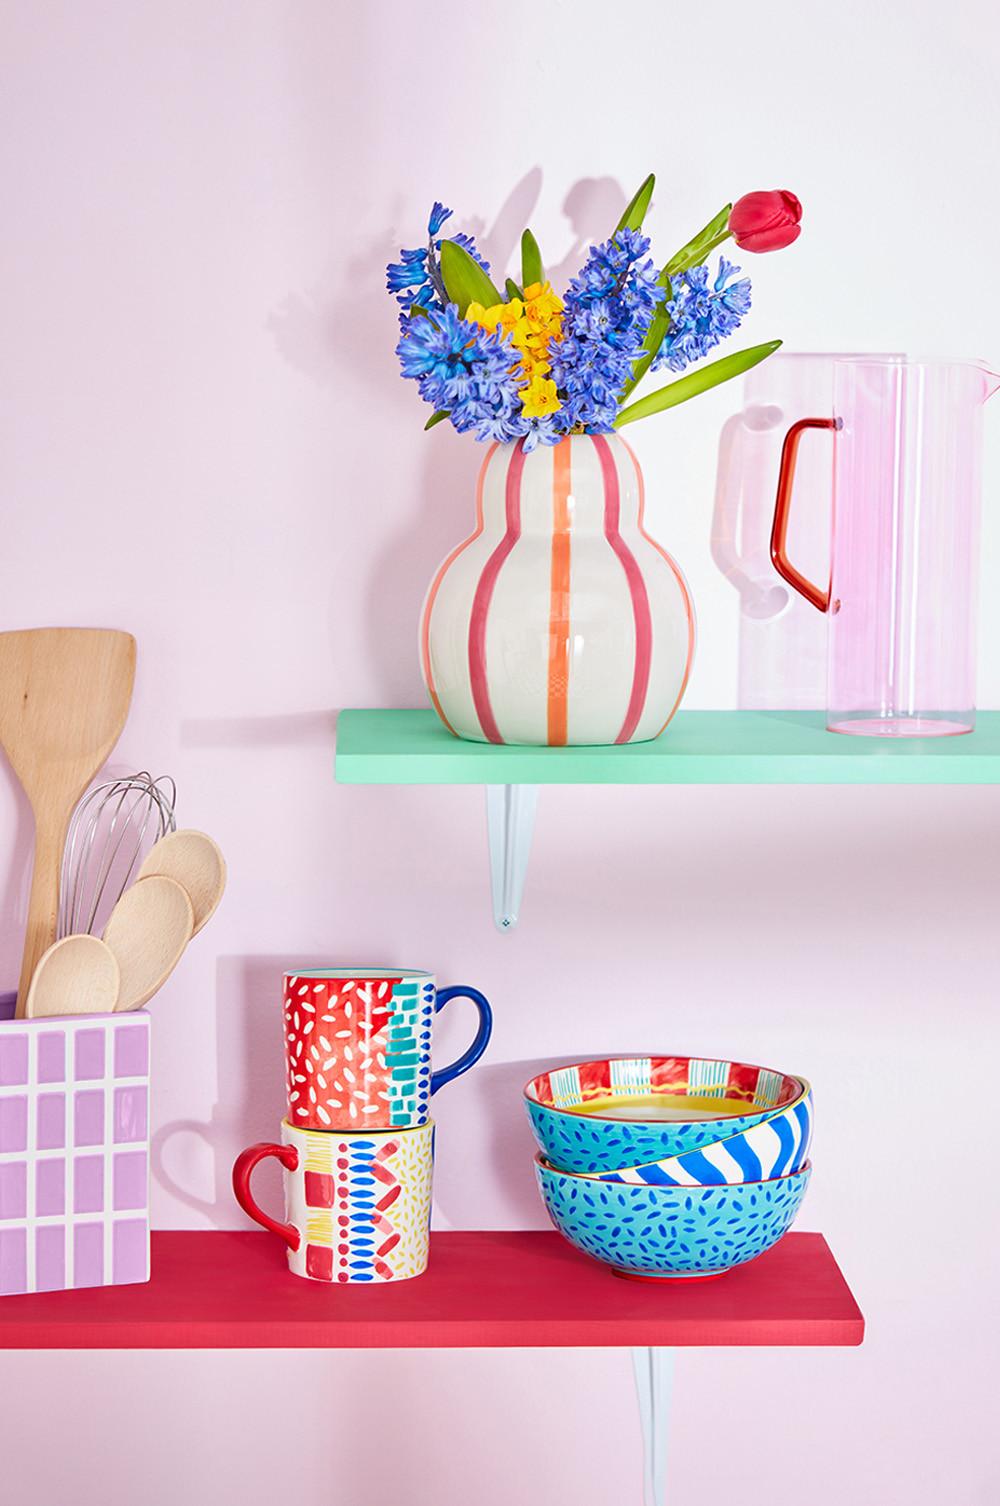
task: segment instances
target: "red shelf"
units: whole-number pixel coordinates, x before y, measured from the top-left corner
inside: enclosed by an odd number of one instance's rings
[[[862,1342],[865,1321],[822,1235],[794,1232],[750,1265],[710,1282],[650,1284],[625,1281],[576,1252],[555,1232],[444,1232],[433,1235],[430,1269],[420,1279],[369,1287],[330,1287],[289,1275],[279,1241],[253,1232],[154,1232],[150,1284],[0,1298],[0,1349],[397,1348],[599,1346],[685,1346],[856,1345]]]

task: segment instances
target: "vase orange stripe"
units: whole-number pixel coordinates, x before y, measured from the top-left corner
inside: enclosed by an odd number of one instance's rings
[[[499,744],[504,741],[492,709],[486,670],[486,631],[488,614],[496,582],[503,565],[521,537],[521,481],[525,463],[524,440],[520,439],[509,458],[505,489],[505,535],[486,562],[475,591],[470,619],[468,652],[471,687],[474,706],[483,734],[490,743]]]
[[[452,734],[458,736],[443,710],[437,694],[432,670],[429,645],[430,621],[435,600],[445,574],[458,557],[480,537],[484,529],[483,494],[486,472],[498,445],[495,441],[488,450],[479,473],[476,491],[476,524],[474,532],[468,538],[453,549],[439,568],[429,590],[421,624],[421,659],[425,682],[435,710]]]
[[[570,592],[571,536],[570,492],[571,484],[571,440],[568,436],[553,448],[553,527],[551,567],[547,724],[549,746],[565,746],[568,735],[568,690],[570,651]]]
[[[623,724],[615,740],[616,744],[627,743],[634,734],[644,708],[648,688],[652,656],[652,619],[645,583],[636,560],[620,532],[620,490],[616,463],[606,439],[600,435],[592,435],[592,440],[600,462],[605,492],[605,536],[623,567],[632,603],[635,635],[635,659],[631,692]]]
[[[691,671],[696,643],[696,624],[692,600],[685,581],[676,563],[668,553],[644,528],[644,514],[645,502],[643,474],[636,455],[627,442],[619,436],[623,445],[630,457],[636,473],[638,489],[638,526],[641,536],[658,551],[674,574],[683,597],[689,630],[686,663],[680,689],[668,716],[656,735],[661,735],[674,716],[685,693]]]

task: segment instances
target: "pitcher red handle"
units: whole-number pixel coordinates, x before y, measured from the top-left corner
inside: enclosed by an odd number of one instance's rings
[[[253,1198],[250,1187],[250,1178],[253,1170],[260,1161],[270,1156],[275,1156],[287,1170],[295,1170],[298,1166],[298,1152],[294,1146],[267,1142],[261,1142],[244,1149],[238,1156],[233,1166],[232,1181],[235,1196],[242,1209],[253,1219],[267,1230],[280,1236],[293,1251],[299,1250],[300,1236],[294,1225],[276,1220],[261,1209]]]
[[[787,432],[782,448],[770,547],[771,560],[783,579],[821,612],[828,612],[830,604],[830,586],[823,590],[801,573],[789,560],[786,548],[787,533],[798,449],[802,434],[806,429],[839,430],[842,426],[842,420],[834,418],[805,418],[794,423]]]

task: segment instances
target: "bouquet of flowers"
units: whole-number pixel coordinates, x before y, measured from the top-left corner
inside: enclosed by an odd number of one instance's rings
[[[777,339],[688,370],[739,328],[751,302],[751,280],[722,255],[714,272],[707,258],[731,236],[742,251],[763,252],[789,245],[800,234],[801,204],[786,189],[752,193],[727,206],[660,269],[648,255],[650,240],[641,230],[656,180],[650,174],[630,201],[609,240],[594,247],[562,297],[547,282],[538,244],[529,228],[521,237],[521,281],[506,278],[502,293],[491,280],[490,267],[469,235],[440,236],[453,211],[436,202],[429,217],[427,245],[404,251],[387,269],[387,287],[399,303],[401,332],[397,350],[403,377],[415,381],[421,396],[434,410],[425,428],[447,419],[461,432],[471,431],[479,441],[523,441],[524,450],[558,443],[566,434],[605,433],[677,404],[751,368],[779,347]],[[633,391],[648,372],[663,369],[684,374],[644,397],[632,400]]]

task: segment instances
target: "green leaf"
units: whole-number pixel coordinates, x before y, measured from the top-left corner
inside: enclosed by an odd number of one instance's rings
[[[453,240],[443,240],[440,249],[440,264],[442,276],[449,299],[457,305],[460,316],[464,316],[470,303],[477,302],[488,308],[502,302],[500,294],[488,276],[470,254]]]
[[[505,288],[508,302],[514,299],[523,299],[523,291],[513,279],[507,278],[505,284]]]
[[[670,292],[658,307],[652,318],[642,347],[642,351],[633,364],[631,375],[622,388],[619,401],[624,401],[631,393],[647,371],[660,347],[669,328],[670,318],[665,306],[670,300]]]
[[[641,399],[619,412],[615,425],[616,429],[637,420],[672,407],[747,371],[771,355],[782,343],[779,339],[737,352],[695,370]]]
[[[447,410],[438,410],[428,419],[424,426],[425,432],[451,416]]]
[[[665,306],[670,299],[669,287],[671,278],[701,264],[715,248],[729,237],[728,224],[732,206],[728,204],[683,247],[675,254],[662,270],[658,279],[661,286],[668,289],[667,297],[653,316],[642,347],[642,353],[634,363],[631,376],[622,389],[620,400],[627,398],[648,370],[669,328],[670,319]]]
[[[524,287],[528,287],[535,283],[544,282],[544,270],[539,247],[535,238],[530,230],[526,228],[521,236],[521,256],[522,282]]]
[[[729,219],[732,209],[732,204],[727,204],[714,218],[671,258],[661,273],[661,282],[665,284],[669,278],[702,263],[713,249],[729,237]]]
[[[636,230],[640,229],[650,203],[655,184],[655,174],[649,174],[640,186],[626,208],[616,227],[615,234],[624,229]]]

